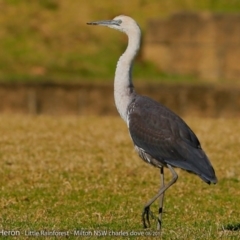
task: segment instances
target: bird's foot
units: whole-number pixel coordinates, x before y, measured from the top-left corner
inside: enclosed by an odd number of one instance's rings
[[[144,228],[148,228],[150,227],[150,223],[149,216],[153,217],[151,218],[154,219],[154,216],[150,209],[150,206],[146,206],[148,207],[144,207],[142,215],[142,219],[143,225]]]

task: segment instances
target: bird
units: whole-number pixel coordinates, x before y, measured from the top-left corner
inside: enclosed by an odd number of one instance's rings
[[[146,96],[139,95],[135,90],[132,79],[132,70],[135,57],[139,51],[141,40],[141,31],[139,25],[133,18],[124,15],[120,15],[111,20],[104,20],[88,22],[87,25],[94,25],[105,26],[122,32],[126,34],[128,38],[127,48],[118,60],[115,72],[114,83],[114,98],[116,107],[121,117],[127,125],[135,149],[139,156],[146,162],[160,169],[160,188],[156,195],[145,204],[142,213],[142,223],[144,228],[151,228],[150,217],[154,217],[149,207],[159,198],[159,208],[157,220],[157,230],[161,231],[162,227],[162,221],[164,193],[170,187],[178,180],[178,175],[174,168],[179,168],[199,176],[205,182],[209,184],[216,184],[218,181],[213,167],[209,159],[202,148],[198,138],[183,119],[168,108],[160,103]],[[169,169],[172,175],[172,179],[167,183],[164,182],[164,169]]]

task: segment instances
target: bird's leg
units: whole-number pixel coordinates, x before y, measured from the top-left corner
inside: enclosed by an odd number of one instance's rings
[[[159,202],[159,212],[158,219],[157,230],[161,231],[162,220],[163,206],[164,196],[164,192],[163,192],[160,197]],[[160,190],[165,186],[164,183],[164,168],[162,168],[164,167],[160,168],[160,179],[161,183]]]
[[[150,211],[150,207],[153,202],[158,198],[172,185],[177,181],[178,176],[174,169],[168,164],[167,165],[172,174],[172,178],[170,182],[162,187],[156,195],[150,200],[146,203],[143,210],[142,217],[143,227],[145,228],[150,227],[149,215],[153,216],[152,212]]]

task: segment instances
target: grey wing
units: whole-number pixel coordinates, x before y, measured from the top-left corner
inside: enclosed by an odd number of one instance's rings
[[[128,122],[130,134],[134,144],[152,157],[163,164],[169,164],[197,174],[206,182],[214,182],[216,179],[215,174],[210,162],[201,147],[199,141],[196,136],[183,120],[167,108],[149,98],[138,96],[130,105],[128,111]]]

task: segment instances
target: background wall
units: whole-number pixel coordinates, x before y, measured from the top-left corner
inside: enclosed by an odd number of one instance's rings
[[[240,79],[240,66],[239,62],[240,56],[240,14],[223,14],[201,13],[191,13],[183,12],[172,15],[167,19],[155,19],[148,22],[143,51],[144,59],[154,62],[162,71],[170,73],[181,74],[190,74],[200,78],[216,81],[220,79]]]
[[[118,115],[114,102],[113,95],[113,86],[110,84],[60,84],[46,83],[34,84],[0,84],[0,109],[1,113],[36,114],[65,115]],[[155,84],[137,84],[137,91],[142,94],[149,96],[167,106],[182,116],[209,117],[240,117],[240,88],[223,85],[204,84],[198,85],[174,84]]]

